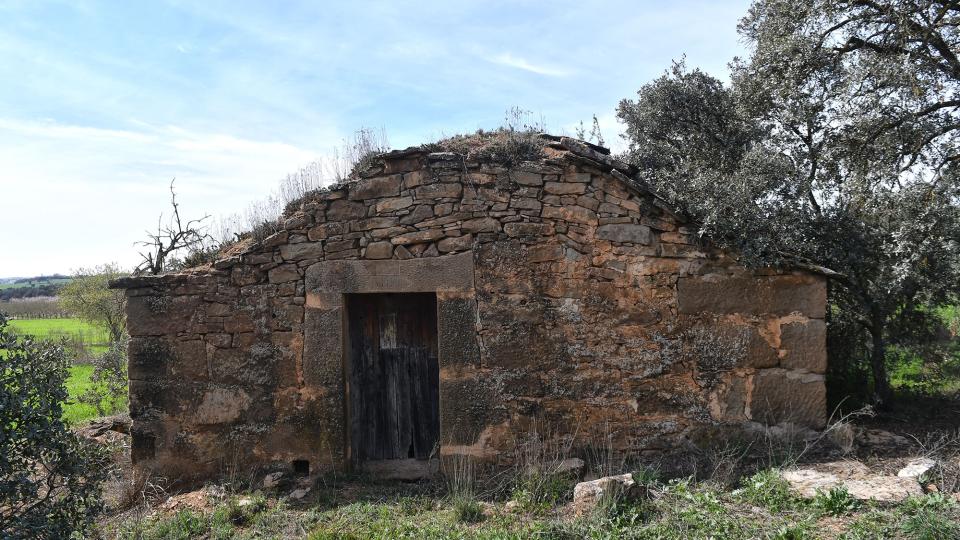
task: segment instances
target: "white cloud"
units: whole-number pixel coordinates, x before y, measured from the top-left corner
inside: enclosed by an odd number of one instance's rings
[[[227,215],[244,209],[251,201],[262,198],[274,189],[279,179],[315,158],[315,153],[286,143],[245,139],[227,134],[197,132],[174,126],[153,127],[146,126],[132,130],[104,129],[50,122],[32,122],[0,119],[0,207],[0,229],[4,230],[0,246],[0,276],[62,272],[112,261],[131,266],[138,260],[132,243],[144,237],[143,231],[155,226],[158,213],[168,211],[168,184],[176,176],[179,199],[186,214],[195,218],[206,214]]]
[[[567,70],[546,65],[540,65],[534,64],[522,58],[515,56],[510,53],[503,53],[486,59],[490,62],[546,76],[561,77],[569,75],[571,72]]]

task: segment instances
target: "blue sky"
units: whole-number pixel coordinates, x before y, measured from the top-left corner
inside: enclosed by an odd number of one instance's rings
[[[747,1],[619,1],[275,2],[125,2],[0,0],[0,277],[62,272],[112,261],[131,267],[137,259],[134,243],[167,207],[166,187],[174,176],[187,214],[226,215],[269,193],[280,178],[330,151],[359,127],[384,128],[392,148],[401,148],[460,132],[498,126],[511,106],[536,112],[554,133],[571,133],[578,122],[598,115],[608,144],[619,146],[615,106],[686,53],[688,64],[725,77],[727,61],[744,52],[734,29],[749,5]]]

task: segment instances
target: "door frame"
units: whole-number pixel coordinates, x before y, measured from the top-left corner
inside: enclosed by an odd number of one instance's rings
[[[305,282],[304,346],[302,357],[303,385],[316,389],[325,396],[322,416],[326,424],[327,447],[317,450],[336,461],[341,471],[351,468],[349,430],[348,367],[349,357],[346,300],[346,294],[433,292],[437,299],[437,341],[440,376],[439,386],[440,446],[465,444],[455,426],[467,413],[467,404],[444,400],[444,390],[449,383],[443,373],[449,368],[480,367],[480,354],[477,336],[477,309],[474,274],[475,265],[473,252],[410,260],[351,260],[321,261],[307,268]]]

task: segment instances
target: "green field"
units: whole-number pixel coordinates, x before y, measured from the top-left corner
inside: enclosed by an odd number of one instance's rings
[[[84,403],[80,403],[76,401],[76,396],[82,395],[86,390],[92,386],[91,377],[93,370],[93,366],[88,364],[75,365],[70,367],[70,374],[66,382],[66,385],[69,397],[68,402],[64,404],[64,411],[63,418],[70,424],[76,424],[98,416],[96,409],[92,406]]]
[[[58,340],[65,337],[71,345],[82,344],[80,349],[91,354],[100,354],[108,348],[109,336],[105,329],[74,318],[61,318],[59,319],[19,319],[10,321],[11,328],[20,335],[27,335],[42,339]],[[97,410],[89,405],[77,402],[76,398],[84,393],[91,385],[92,365],[80,363],[72,366],[66,384],[69,397],[64,406],[64,419],[73,424],[97,417]]]
[[[109,333],[103,328],[75,318],[52,318],[50,319],[15,319],[10,321],[10,327],[19,334],[33,336],[40,339],[58,340],[62,338],[82,346],[91,354],[99,354],[107,349],[109,342]]]

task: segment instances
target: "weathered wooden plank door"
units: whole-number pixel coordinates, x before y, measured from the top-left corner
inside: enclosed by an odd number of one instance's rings
[[[426,460],[433,453],[439,437],[439,371],[437,349],[436,296],[432,293],[416,294],[357,294],[347,296],[349,351],[348,382],[351,461],[356,465],[374,461],[411,459]]]

